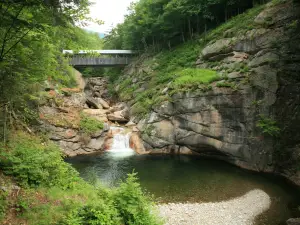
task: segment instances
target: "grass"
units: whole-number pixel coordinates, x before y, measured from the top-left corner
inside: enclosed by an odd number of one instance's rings
[[[208,84],[221,79],[221,78],[217,73],[216,71],[205,69],[189,68],[179,71],[178,73],[178,77],[174,80],[173,85],[174,88],[190,87],[194,87],[199,85],[200,84]]]

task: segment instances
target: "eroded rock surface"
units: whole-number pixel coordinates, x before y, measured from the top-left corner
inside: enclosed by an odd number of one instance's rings
[[[168,100],[154,107],[141,119],[136,118],[134,121],[141,132],[146,151],[152,153],[194,153],[223,159],[242,167],[254,170],[279,173],[289,178],[300,185],[299,173],[295,166],[300,159],[295,153],[299,151],[300,141],[300,116],[299,112],[300,92],[300,44],[299,25],[295,25],[295,21],[300,21],[300,5],[294,1],[286,1],[276,5],[269,3],[263,11],[254,18],[254,26],[247,31],[228,35],[229,30],[224,32],[224,36],[210,42],[200,51],[199,58],[194,62],[198,68],[211,69],[216,71],[227,79],[212,83],[210,88],[204,91],[200,90],[188,91],[184,93],[170,94],[170,86],[164,86],[160,91]],[[140,87],[147,89],[148,82],[143,74],[151,73],[151,66],[139,68],[139,61],[127,68],[125,76],[136,79],[133,83],[138,83]],[[269,128],[273,129],[271,122],[275,121],[280,132],[268,132]],[[134,101],[130,99],[129,104],[134,105]],[[131,117],[134,118],[134,111],[131,111]],[[140,88],[136,92],[140,92]]]

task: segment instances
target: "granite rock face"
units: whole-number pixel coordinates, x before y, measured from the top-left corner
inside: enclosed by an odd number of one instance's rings
[[[300,93],[300,27],[293,21],[300,21],[300,5],[294,1],[288,1],[284,3],[276,5],[269,4],[254,20],[254,27],[246,32],[238,34],[211,42],[200,51],[199,57],[195,62],[198,68],[213,69],[228,79],[212,83],[210,90],[206,91],[197,90],[168,96],[170,99],[153,108],[143,119],[134,121],[142,134],[146,150],[151,153],[193,153],[223,159],[239,166],[253,170],[279,173],[291,179],[300,185],[300,179],[291,166],[290,155],[294,155],[293,160],[299,162],[299,157],[292,153],[299,152],[300,141],[300,115],[299,111]],[[257,124],[269,122],[268,127],[274,120],[280,132],[269,133]],[[127,69],[128,74],[139,74],[139,71],[132,68]],[[223,87],[217,83],[231,83],[229,87]],[[140,86],[145,86],[147,81],[139,80]],[[163,94],[168,95],[168,90],[163,90]]]
[[[109,128],[109,123],[107,116],[110,107],[108,101],[105,101],[100,93],[104,93],[103,89],[107,89],[107,83],[106,79],[99,77],[101,78],[89,78],[85,82],[81,82],[82,86],[78,92],[78,88],[65,90],[66,93],[62,95],[58,93],[53,93],[52,100],[40,108],[41,124],[38,128],[42,131],[48,133],[49,139],[57,144],[67,156],[74,156],[84,154],[88,154],[96,152],[103,151],[105,146],[104,145],[105,137]],[[104,128],[97,131],[91,134],[86,134],[80,130],[81,113],[88,117],[96,119],[104,123]],[[83,93],[82,89],[86,89]]]

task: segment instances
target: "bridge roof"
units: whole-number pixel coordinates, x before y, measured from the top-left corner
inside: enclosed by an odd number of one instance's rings
[[[121,55],[132,54],[136,54],[136,52],[131,50],[78,50],[80,51],[75,51],[76,54],[82,54],[93,53],[97,53],[105,55]],[[63,50],[63,54],[72,54],[75,52],[72,50]]]

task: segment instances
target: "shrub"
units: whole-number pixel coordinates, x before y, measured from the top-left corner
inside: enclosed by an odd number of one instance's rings
[[[121,224],[121,219],[119,216],[118,212],[112,203],[108,204],[108,203],[98,199],[95,203],[86,205],[76,210],[74,210],[68,215],[66,217],[60,224],[69,225],[103,225],[101,224],[110,225]]]
[[[154,214],[152,209],[153,203],[142,191],[137,181],[136,174],[129,175],[125,183],[121,183],[119,188],[111,189],[104,188],[91,185],[79,178],[78,173],[68,164],[63,161],[61,154],[57,147],[48,143],[44,143],[40,138],[31,136],[22,132],[15,132],[16,134],[10,137],[10,142],[6,145],[1,145],[0,160],[0,168],[7,174],[13,175],[20,184],[24,187],[15,201],[13,205],[17,212],[18,216],[22,216],[29,224],[36,225],[58,224],[65,225],[87,225],[132,224],[155,225],[160,223]],[[6,194],[0,191],[0,222],[7,209],[7,199]]]
[[[153,204],[148,196],[144,194],[137,180],[136,173],[128,174],[128,177],[125,182],[120,184],[120,187],[113,189],[99,188],[97,193],[98,195],[96,199],[89,203],[72,210],[59,224],[68,225],[103,225],[101,224],[110,225],[120,224],[133,225],[152,225],[161,224],[159,219],[153,214]]]
[[[128,174],[128,177],[124,183],[121,183],[114,196],[114,201],[118,210],[120,214],[123,219],[124,224],[133,225],[143,224],[144,225],[151,225],[160,224],[160,222],[151,211],[153,208],[153,204],[150,198],[144,194],[141,188],[139,183],[137,181],[136,173],[131,173],[133,174]]]
[[[259,114],[259,120],[256,125],[258,127],[263,130],[262,131],[262,132],[267,134],[271,136],[278,136],[280,131],[280,128],[276,125],[276,121],[261,114],[260,116]]]
[[[94,118],[89,117],[84,114],[81,114],[81,118],[79,126],[80,130],[84,133],[90,135],[102,129],[103,129],[103,122],[100,121]]]
[[[9,140],[12,140],[3,149],[0,153],[0,166],[3,170],[5,174],[11,175],[16,178],[20,185],[25,186],[58,186],[64,188],[69,188],[76,182],[80,180],[77,171],[63,161],[62,154],[58,147],[50,143],[43,143],[39,138],[30,136],[22,132],[18,132]]]

